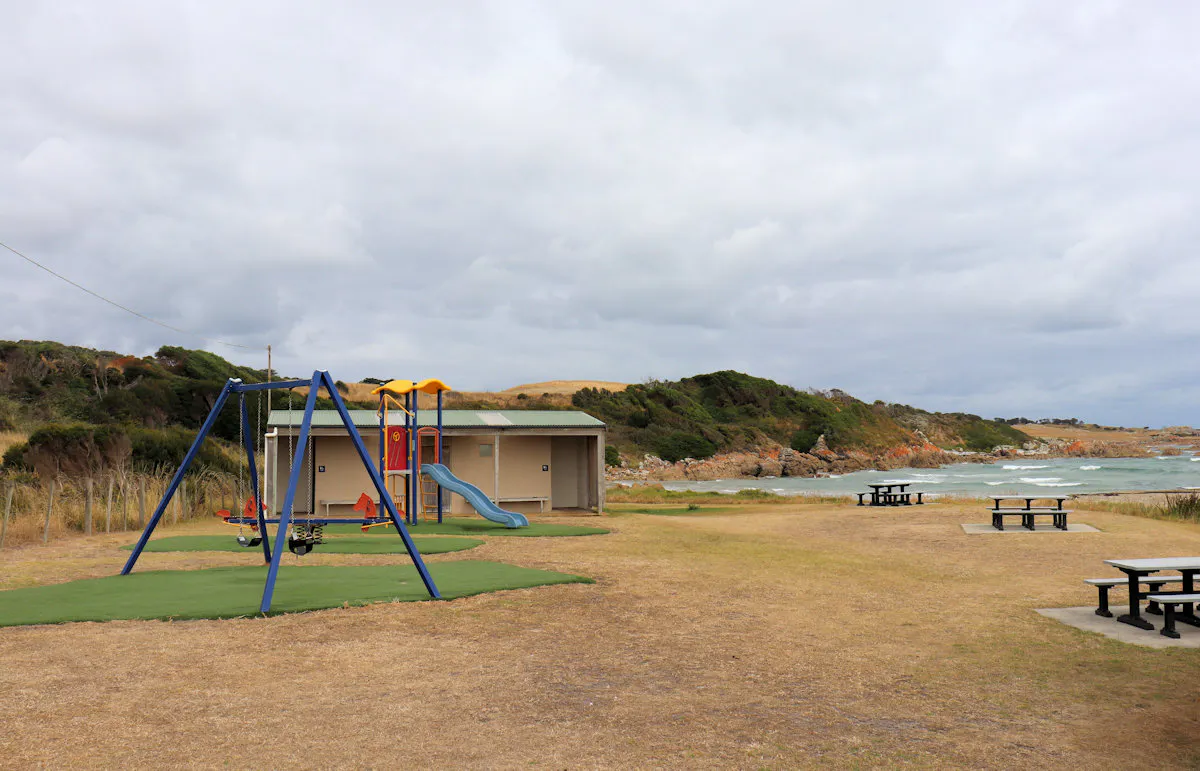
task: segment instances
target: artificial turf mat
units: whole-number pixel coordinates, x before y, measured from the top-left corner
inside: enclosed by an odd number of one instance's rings
[[[188,536],[171,536],[149,541],[143,552],[175,552],[208,551],[246,552],[257,551],[261,556],[262,546],[243,547],[238,544],[233,536],[207,535],[192,535]],[[406,553],[403,542],[393,530],[389,539],[366,536],[352,536],[329,538],[314,548],[314,553],[357,554],[383,554]],[[439,537],[427,538],[413,538],[420,554],[439,554],[469,549],[483,544],[483,540],[475,539]],[[121,548],[132,551],[133,544]]]
[[[126,619],[208,619],[258,615],[267,569],[264,565],[180,571],[147,571],[60,584],[0,591],[0,626]],[[425,600],[429,597],[414,566],[281,566],[272,602],[271,614],[388,602]],[[484,561],[453,561],[427,566],[444,600],[494,591],[564,583],[591,583],[590,579],[567,574]]]
[[[411,535],[482,535],[536,537],[581,536],[610,533],[608,529],[570,525],[532,522],[527,527],[515,528],[507,528],[502,524],[479,518],[445,518],[443,522],[428,521],[409,527]],[[325,529],[325,533],[340,533],[361,532],[356,525],[328,525]],[[371,528],[370,534],[390,535],[395,537],[395,530],[391,526]]]

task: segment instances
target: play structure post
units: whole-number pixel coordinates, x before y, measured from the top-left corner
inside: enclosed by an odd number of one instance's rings
[[[386,442],[387,430],[386,422],[387,418],[387,413],[385,400],[387,395],[381,391],[378,414],[379,418],[379,463],[378,470],[380,475],[386,483],[386,458],[387,446]],[[382,497],[379,504],[382,508]]]
[[[420,554],[412,540],[407,528],[401,518],[390,495],[386,494],[385,482],[373,467],[365,447],[343,401],[334,386],[327,371],[320,373],[356,450],[366,469],[371,473],[372,481],[384,502],[385,507],[405,546],[429,594],[435,599],[440,599],[441,595],[431,577]]]
[[[415,410],[415,392],[411,391],[405,394],[406,422],[406,434],[405,441],[407,452],[407,461],[409,473],[406,484],[406,497],[405,495],[408,522],[411,526],[418,523],[414,492],[415,487],[413,470],[415,462],[415,433],[418,427]]]
[[[288,486],[286,492],[266,581],[260,605],[260,612],[265,613],[269,611],[283,551],[293,513],[293,508],[296,491],[303,466],[303,460],[307,446],[317,394],[321,381],[319,372],[314,372],[310,385],[295,454],[292,460]],[[264,531],[263,538],[269,537]]]
[[[266,519],[262,509],[256,462],[253,446],[255,436],[251,431],[246,404],[245,393],[239,394],[240,419],[242,424],[241,432],[245,450],[247,454],[252,493],[265,561],[271,561],[271,554],[269,540],[266,529]]]
[[[237,381],[230,379],[226,383],[219,394],[210,413],[184,458],[145,529],[122,570],[120,575],[127,575],[132,569],[162,516],[184,476],[197,454],[204,439],[212,428],[229,394]]]
[[[437,402],[437,418],[436,459],[437,463],[444,463],[443,456],[443,391],[439,389],[436,396]],[[439,524],[443,522],[443,492],[440,483],[437,487],[436,499],[437,503],[437,515]]]

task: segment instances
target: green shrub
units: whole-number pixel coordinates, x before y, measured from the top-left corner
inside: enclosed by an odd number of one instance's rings
[[[604,450],[605,454],[605,465],[613,467],[620,466],[620,458],[619,453],[616,447],[611,445],[606,445]]]
[[[794,451],[807,453],[816,443],[820,436],[824,433],[822,429],[818,428],[806,428],[795,432],[790,439],[789,445]]]
[[[1182,494],[1170,494],[1166,496],[1166,503],[1162,510],[1162,515],[1168,518],[1195,522],[1200,521],[1200,493],[1186,493]]]
[[[701,436],[677,431],[669,434],[659,440],[655,447],[657,455],[664,460],[672,463],[687,458],[701,459],[710,457],[716,453],[717,448],[715,444]]]

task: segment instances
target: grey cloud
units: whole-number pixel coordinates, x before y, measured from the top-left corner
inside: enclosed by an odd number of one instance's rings
[[[1189,363],[1200,325],[1188,308],[1200,285],[1196,188],[1200,10],[1184,2],[1154,14],[1121,3],[789,3],[733,4],[371,3],[340,8],[312,2],[180,5],[145,2],[24,4],[0,0],[0,238],[94,289],[172,324],[244,344],[274,344],[281,370],[328,368],[339,377],[433,375],[468,389],[574,376],[634,380],[732,367],[802,386],[839,387],[861,396],[988,414],[1064,414],[1125,423],[1195,423],[1197,366]],[[0,260],[0,337],[43,337],[143,353],[163,343],[199,345],[98,303],[10,256]]]

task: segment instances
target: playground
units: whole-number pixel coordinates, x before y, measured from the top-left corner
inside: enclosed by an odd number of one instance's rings
[[[483,561],[594,579],[429,602],[401,602],[231,620],[123,621],[0,628],[1,753],[12,766],[214,765],[291,767],[372,765],[387,757],[415,766],[855,767],[907,765],[1005,768],[1044,765],[1194,767],[1200,760],[1200,651],[1127,645],[1044,618],[1035,609],[1094,604],[1095,592],[1081,583],[1103,556],[1152,552],[1168,540],[1183,553],[1200,553],[1197,526],[1081,509],[1076,516],[1102,532],[984,538],[963,534],[960,523],[979,518],[980,503],[937,503],[901,510],[791,501],[780,505],[725,505],[655,515],[622,510],[655,508],[627,503],[606,517],[544,518],[545,523],[601,525],[613,531],[601,537],[479,537],[483,545],[428,557],[431,573],[458,562]],[[127,553],[128,534],[71,538],[5,553],[4,589],[109,575]],[[145,552],[139,572],[247,565],[244,552]],[[301,557],[285,554],[284,566],[395,566],[405,555],[333,554],[318,550]],[[218,535],[228,527],[212,520],[170,529],[162,537]],[[252,740],[257,731],[288,739],[265,746]],[[280,575],[279,602],[292,579]]]

